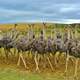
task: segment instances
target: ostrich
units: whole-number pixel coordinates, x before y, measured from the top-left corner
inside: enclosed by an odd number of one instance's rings
[[[10,55],[13,55],[11,51],[9,50],[12,48],[13,48],[14,43],[16,39],[19,34],[20,33],[16,33],[18,32],[14,30],[16,29],[13,29],[8,32],[2,35],[3,36],[1,40],[0,41],[2,44],[1,45],[4,49],[7,60],[9,55],[8,52],[12,54]],[[15,31],[15,32],[14,33],[14,31]]]
[[[61,36],[60,32],[57,32],[56,37],[54,40],[54,44],[55,52],[54,50],[55,58],[55,64],[57,64],[57,59],[58,61],[57,57],[58,59],[59,54],[56,54],[56,52],[60,52],[61,55],[63,44],[62,36]]]
[[[39,63],[40,55],[38,54],[44,54],[45,52],[45,42],[43,34],[43,31],[41,31],[41,33],[40,38],[36,38],[33,44],[32,51],[34,55],[34,58],[36,66],[36,71],[39,71]]]
[[[75,27],[74,28],[77,26],[74,24],[70,24],[72,25],[67,25],[67,27],[69,27],[67,34],[68,34],[66,44],[65,42],[67,49],[67,54],[71,53],[70,52],[70,47],[71,49],[70,43],[71,45],[73,41],[77,39],[75,34],[76,30],[75,31],[71,28]],[[67,70],[68,58],[67,56],[66,60],[67,58],[66,63],[66,70],[65,73]]]
[[[63,38],[65,44],[69,38],[68,37],[68,28],[65,24],[64,27],[64,29]]]
[[[17,29],[18,24],[14,24],[14,28],[13,28],[9,31],[7,35],[8,35],[12,38],[11,39],[15,42],[9,44],[12,44],[17,41],[18,37],[19,37],[20,33]],[[16,49],[14,47],[14,56],[16,53]],[[11,35],[9,35],[9,34],[10,34]]]
[[[45,53],[46,51],[47,56],[46,56],[49,63],[52,70],[53,72],[53,66],[49,58],[49,56],[51,53],[52,55],[54,51],[55,53],[54,43],[53,45],[54,42],[52,38],[50,37],[52,36],[48,37],[47,41],[46,42]]]
[[[74,33],[74,37],[73,40],[71,37],[70,41],[69,39],[67,45],[68,45],[67,49],[68,53],[67,54],[66,67],[65,71],[67,74],[68,64],[69,59],[72,59],[74,57],[76,61],[75,64],[75,70],[74,77],[77,77],[77,68],[80,55],[79,52],[80,54],[80,48],[79,50],[80,46],[80,43],[78,39],[76,38],[75,37],[76,35]]]
[[[46,38],[46,30],[47,26],[46,23],[43,23],[42,30],[43,33],[42,34],[44,38],[45,40]]]
[[[16,43],[16,47],[18,51],[19,55],[18,62],[17,63],[18,67],[20,64],[20,60],[22,60],[25,67],[25,68],[29,68],[26,66],[26,63],[23,57],[24,52],[30,50],[30,46],[29,48],[30,44],[30,41],[29,40],[22,37],[22,38],[19,39]]]
[[[80,41],[76,43],[76,47],[75,45],[71,50],[72,52],[72,56],[74,56],[76,61],[75,62],[75,66],[74,77],[77,77],[77,73],[78,69],[77,70],[78,66],[78,62],[80,57]]]
[[[27,35],[23,36],[16,42],[16,46],[15,47],[17,48],[19,55],[18,62],[17,63],[18,67],[20,64],[20,60],[22,60],[25,67],[25,68],[29,69],[28,68],[26,65],[26,63],[23,57],[23,54],[27,51],[31,51],[33,42],[35,37],[35,36],[31,30],[30,30],[28,34],[27,32],[28,36]]]
[[[65,32],[66,31],[64,34],[62,39],[62,37],[59,32],[58,32],[56,36],[58,37],[55,39],[55,47],[56,45],[55,50],[60,52],[58,56],[60,56],[62,52],[64,52],[66,56],[66,67],[65,74],[67,72],[67,68],[68,60],[69,48],[70,48],[69,44],[70,44],[72,40],[73,42],[73,38],[70,30],[69,34],[65,28]],[[55,62],[56,64],[56,60],[55,58]],[[66,26],[66,28],[67,28],[67,27]]]
[[[0,31],[0,47],[1,49],[2,45],[3,33],[4,32]]]
[[[34,39],[32,38],[35,37],[35,33],[34,30],[35,24],[28,24],[28,28],[29,28],[27,33],[27,37],[30,41]],[[31,54],[32,55],[33,58],[33,56],[31,52],[31,51],[32,50],[28,51],[28,56],[29,58]]]
[[[67,65],[67,61],[68,47],[68,43],[71,41],[70,38],[71,35],[69,34],[68,33],[66,29],[67,28],[66,26],[65,31],[66,31],[63,36],[59,33],[61,32],[56,32],[56,36],[54,40],[54,49],[55,59],[55,63],[57,67],[57,63],[59,59],[58,59],[63,52],[65,56],[66,54],[66,59],[65,57],[66,61],[66,67]],[[56,52],[59,52],[59,54],[56,54]],[[66,69],[65,72],[67,71]]]
[[[74,38],[73,39],[78,37],[77,34],[77,30],[76,30],[78,26],[77,24],[72,24],[68,25],[70,28],[69,27],[70,31],[70,38]]]
[[[1,32],[0,37],[0,49],[3,48],[3,32]],[[2,56],[3,54],[0,55]],[[0,51],[2,53],[1,50]]]
[[[39,57],[41,56],[38,54],[38,51],[39,53],[44,53],[44,45],[45,45],[45,43],[43,43],[45,39],[45,26],[47,25],[44,22],[42,27],[42,29],[40,33],[40,37],[38,36],[39,38],[34,41],[34,43],[33,43],[33,51],[36,54],[34,55],[34,59],[36,64],[36,71],[38,71],[39,70],[38,63],[39,62]],[[37,55],[38,55],[38,61],[37,61]],[[39,50],[39,48],[42,48]],[[39,46],[39,44],[41,45]],[[38,48],[38,46],[40,47]],[[40,43],[40,42],[42,42]],[[43,43],[43,44],[42,43]],[[43,51],[43,52],[42,52]]]
[[[48,49],[51,43],[50,44],[49,39],[47,42],[47,39],[45,39],[43,30],[41,30],[40,35],[40,37],[34,41],[32,51],[33,51],[35,56],[34,55],[34,59],[36,64],[36,71],[40,71],[39,66],[40,55],[41,57],[42,55],[45,59],[47,59],[48,62],[53,72],[53,67],[50,60],[48,55],[51,49],[50,50]],[[50,46],[50,48],[51,48],[51,47]],[[48,52],[47,53],[47,51],[48,51]],[[44,56],[45,56],[46,57],[44,57]]]
[[[77,69],[78,63],[80,56],[80,41],[78,40],[73,40],[69,42],[68,45],[68,51],[69,51],[67,55],[67,62],[66,67],[66,71],[67,73],[68,66],[68,62],[70,58],[75,58],[75,68],[74,77],[77,77]]]

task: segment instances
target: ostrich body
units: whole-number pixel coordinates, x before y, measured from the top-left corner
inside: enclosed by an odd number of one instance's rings
[[[34,59],[36,64],[36,71],[39,71],[39,63],[40,55],[44,55],[45,51],[45,44],[46,46],[45,41],[43,37],[44,36],[40,36],[40,38],[36,38],[34,41],[32,49],[34,55]]]
[[[26,66],[26,63],[23,57],[23,53],[25,53],[27,51],[31,51],[33,42],[34,41],[34,37],[35,35],[32,36],[33,35],[29,35],[33,37],[28,38],[27,36],[23,36],[16,42],[16,46],[15,47],[17,48],[19,55],[18,61],[17,64],[19,67],[20,63],[20,59],[22,59],[23,63],[25,67],[25,68],[29,68]]]
[[[12,48],[14,48],[14,43],[15,45],[16,39],[17,39],[19,35],[19,31],[18,31],[14,28],[10,30],[6,33],[4,35],[3,33],[3,38],[1,39],[2,43],[2,46],[6,52],[5,52],[7,59],[8,57],[8,52],[9,52],[13,55],[11,51],[9,50]]]
[[[75,68],[74,77],[77,77],[77,71],[78,63],[80,56],[80,42],[78,40],[74,40],[70,42],[68,48],[69,46],[68,51],[69,51],[67,59],[66,71],[68,67],[68,62],[70,58],[74,57],[75,59]]]
[[[51,53],[52,51],[51,47],[52,48],[51,46],[53,45],[51,45],[52,41],[50,39],[46,40],[43,35],[43,32],[41,30],[41,34],[39,38],[36,38],[33,44],[33,49],[32,47],[35,57],[34,58],[36,65],[36,71],[39,71],[39,64],[40,56],[42,56],[46,59],[47,59],[50,66],[53,71],[53,67],[49,58],[50,51]]]

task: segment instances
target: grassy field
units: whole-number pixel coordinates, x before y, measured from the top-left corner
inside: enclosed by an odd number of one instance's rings
[[[70,61],[69,66],[69,68],[67,77],[66,77],[64,75],[65,65],[63,64],[59,64],[59,66],[56,70],[54,66],[54,70],[52,73],[51,70],[43,70],[41,73],[35,72],[35,68],[33,71],[31,71],[24,69],[24,67],[23,66],[17,67],[16,65],[16,61],[15,63],[11,62],[9,63],[11,64],[8,64],[4,63],[2,59],[1,58],[0,56],[0,80],[66,80],[66,79],[67,78],[67,80],[72,80],[73,80],[74,68],[74,63],[73,65]],[[2,24],[0,26],[0,30],[5,31],[6,31],[14,27],[14,24],[4,24],[6,25]],[[17,29],[21,31],[25,31],[24,30],[26,31],[28,29],[28,25],[26,24],[18,24]],[[36,24],[35,26],[35,30],[36,28],[38,32],[41,28],[40,26],[44,26],[41,24]],[[80,67],[77,69],[79,69],[78,72],[78,80],[80,80]],[[47,29],[48,33],[46,34],[50,34],[50,29],[52,28],[49,27],[47,27]],[[60,63],[65,63],[62,61],[60,61]],[[55,28],[55,25],[53,25],[52,30],[54,26]],[[50,25],[49,23],[48,25]],[[35,31],[36,33],[36,30]],[[80,62],[79,63],[80,65]]]
[[[64,73],[64,69],[61,65],[60,68],[60,69],[53,70],[55,71],[53,72],[49,71],[45,71],[40,73],[36,72],[33,71],[33,72],[26,70],[25,69],[20,67],[15,67],[17,66],[13,64],[7,65],[3,64],[1,65],[0,63],[0,80],[73,80],[73,71],[74,71],[73,67],[71,67],[69,66],[70,69],[68,70],[68,74],[66,78],[63,73]],[[78,80],[80,80],[80,75],[79,77],[80,73],[80,69],[79,67],[78,76]]]
[[[6,69],[0,69],[0,80],[45,80],[43,79],[48,80],[64,80],[64,76],[63,78],[62,76],[49,73],[45,74],[35,73],[33,73],[22,71],[17,70],[9,68],[4,68]],[[59,73],[58,72],[58,74],[59,74]]]
[[[48,80],[73,80],[74,69],[75,65],[75,59],[73,64],[71,61],[69,61],[68,68],[67,76],[64,75],[65,67],[65,60],[63,54],[62,57],[61,56],[60,60],[58,64],[58,65],[57,69],[53,64],[54,71],[52,72],[49,65],[48,66],[48,67],[44,69],[43,67],[40,67],[41,72],[36,72],[35,69],[35,64],[31,65],[28,65],[28,62],[30,61],[26,61],[28,66],[30,69],[28,70],[26,70],[22,64],[19,66],[16,65],[17,61],[16,57],[14,61],[10,56],[9,60],[7,60],[8,64],[6,63],[4,58],[0,56],[0,80],[45,80],[43,79]],[[78,80],[80,80],[80,66],[78,66]],[[54,60],[52,60],[53,62],[54,65]],[[80,60],[79,63],[80,65]],[[3,53],[3,50],[2,51]]]
[[[11,64],[8,68],[8,65],[7,67],[3,67],[1,68],[0,66],[0,80],[45,80],[43,79],[48,80],[65,80],[65,78],[62,73],[58,71],[54,72],[46,72],[48,73],[44,72],[39,73],[35,72],[30,72],[25,70],[21,70],[14,67],[15,68],[11,67]],[[67,78],[71,78],[68,80],[72,80],[72,77],[70,76]]]

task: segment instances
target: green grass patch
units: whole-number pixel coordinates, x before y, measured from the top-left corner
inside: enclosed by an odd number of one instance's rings
[[[45,74],[37,73],[30,73],[23,71],[25,72],[21,71],[22,72],[12,69],[7,68],[5,69],[0,69],[0,80],[64,80],[64,77],[57,75],[49,73]]]

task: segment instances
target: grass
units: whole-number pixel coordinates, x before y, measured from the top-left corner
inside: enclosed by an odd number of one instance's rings
[[[49,73],[45,74],[47,75],[43,74],[35,73],[31,73],[27,72],[29,73],[25,72],[21,72],[13,69],[7,68],[5,69],[0,69],[0,80],[45,80],[43,79],[48,80],[63,80],[65,79],[61,76],[53,75],[52,73],[52,75]]]
[[[35,72],[35,69],[30,71],[31,70],[28,70],[24,69],[24,67],[20,65],[18,68],[15,63],[16,62],[11,62],[11,60],[9,64],[3,63],[1,63],[1,58],[0,60],[0,80],[65,80],[65,78],[69,78],[68,79],[68,80],[72,80],[73,79],[74,69],[74,63],[73,65],[70,61],[68,67],[68,72],[67,77],[64,76],[64,73],[65,67],[63,63],[65,61],[61,60],[60,61],[59,68],[55,69],[55,67],[53,72],[49,69],[44,69],[42,72],[38,73],[40,72]],[[80,75],[79,77],[80,73],[80,67],[78,67],[78,77],[79,79],[77,80],[80,80]],[[79,63],[80,65],[80,62]]]
[[[48,71],[46,71],[39,73],[33,71],[29,71],[22,68],[23,67],[20,68],[16,66],[16,63],[15,66],[13,62],[10,64],[9,65],[7,64],[1,63],[3,62],[0,58],[0,80],[65,80],[65,76],[63,76],[65,66],[64,68],[64,64],[63,66],[58,66],[61,68],[57,70],[54,70],[54,72]],[[68,80],[72,80],[73,75],[74,73],[73,74],[74,69],[74,65],[73,67],[71,63],[69,66],[70,71],[69,69],[68,74]],[[3,25],[5,24],[1,25],[0,26],[0,30],[3,30],[4,31],[14,27],[14,24],[9,24]],[[22,24],[18,24],[17,29],[20,29],[18,30],[23,31],[24,34],[24,30],[26,30],[25,26],[29,27],[27,26],[29,25]],[[43,25],[40,24],[36,24],[35,27],[35,33],[39,33],[41,28],[39,27],[36,31],[36,27],[41,26]],[[47,35],[50,35],[50,29],[52,28],[48,27],[47,30]],[[78,73],[79,80],[80,80],[80,76],[79,78],[80,72],[80,67]],[[80,30],[77,31],[80,33]],[[63,63],[62,61],[61,63]]]

